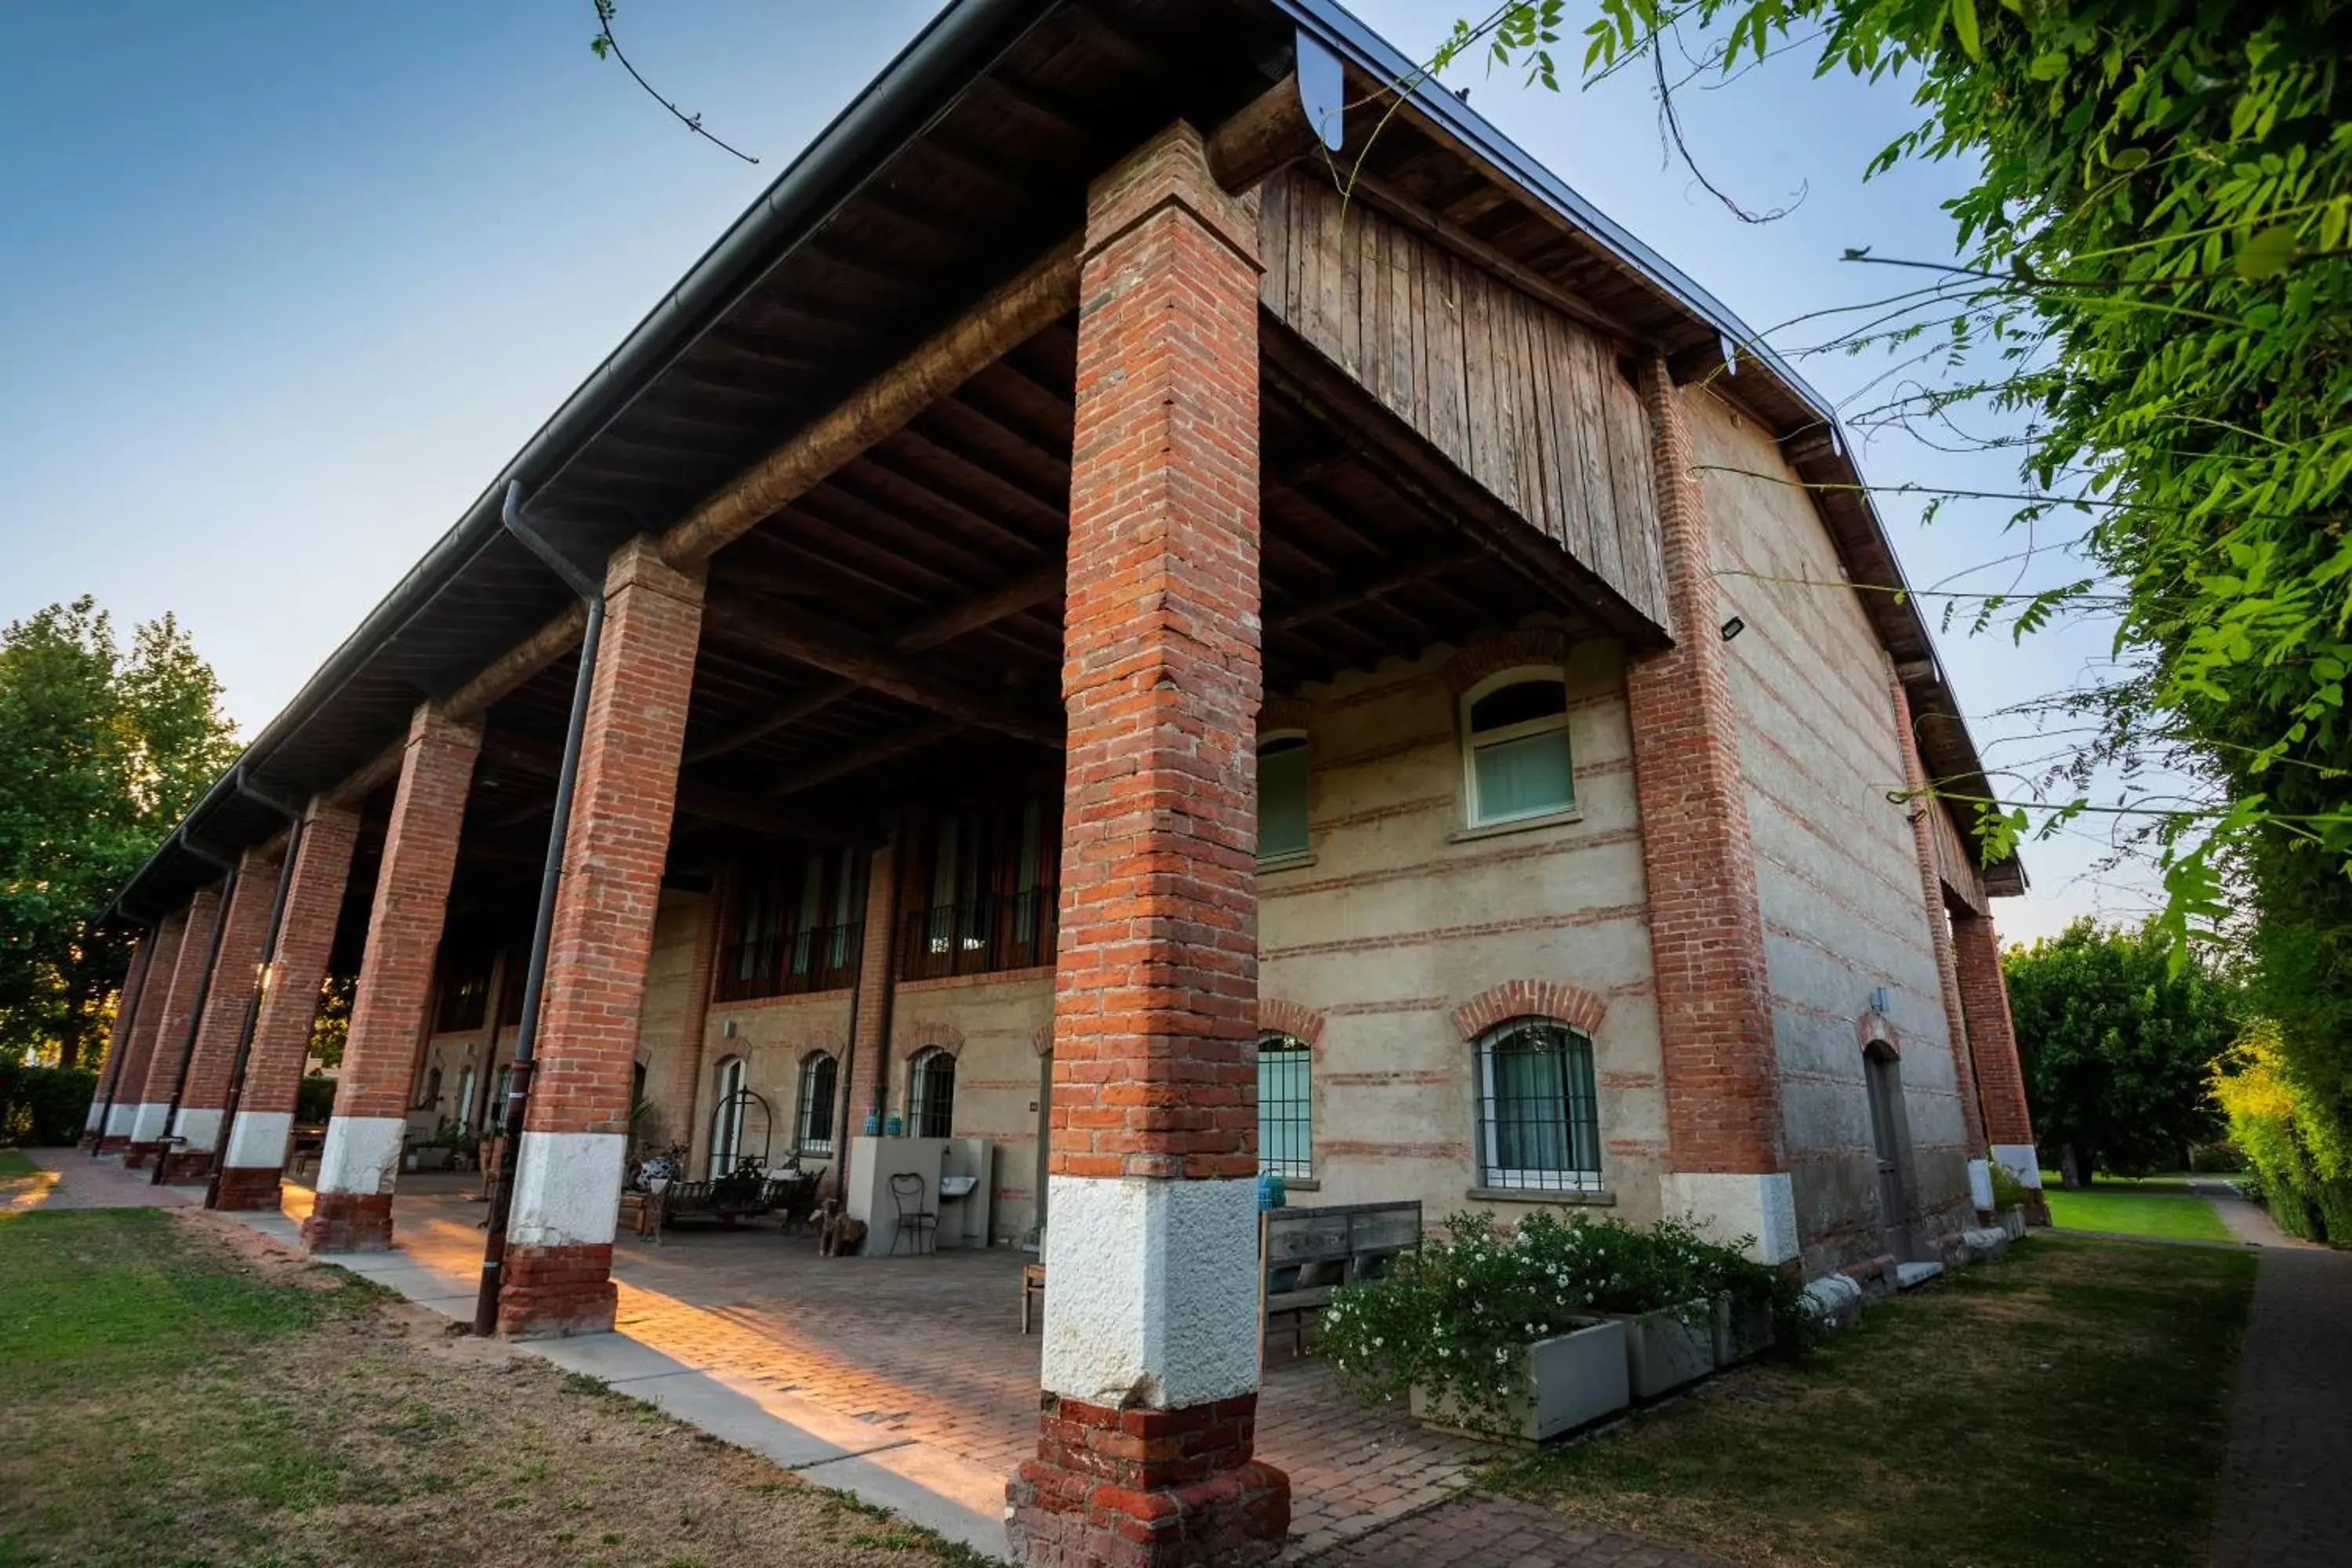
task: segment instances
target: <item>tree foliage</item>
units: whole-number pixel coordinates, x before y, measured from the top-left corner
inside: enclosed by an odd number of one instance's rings
[[[79,1058],[108,1008],[108,994],[121,977],[123,953],[91,921],[236,753],[231,725],[220,710],[219,682],[171,616],[136,626],[127,650],[120,645],[109,616],[86,597],[47,608],[0,631],[0,1056],[55,1053],[67,1066]]]
[[[2169,961],[2171,944],[2148,924],[2134,930],[2102,928],[2087,919],[2075,921],[2061,936],[2006,951],[2003,964],[2035,1131],[2045,1156],[2059,1155],[2070,1187],[2087,1184],[2095,1168],[2133,1175],[2182,1167],[2188,1147],[2218,1135],[2221,1119],[2210,1095],[2210,1074],[2241,1031],[2248,1005],[2242,987],[2196,962],[2177,970]]]

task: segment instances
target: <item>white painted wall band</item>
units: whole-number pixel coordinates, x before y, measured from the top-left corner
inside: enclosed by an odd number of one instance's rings
[[[131,1141],[134,1142],[152,1142],[163,1137],[170,1110],[168,1103],[149,1102],[135,1106],[130,1131]]]
[[[173,1131],[184,1141],[180,1146],[184,1152],[211,1152],[217,1148],[225,1112],[219,1108],[183,1108],[177,1115]]]
[[[404,1117],[334,1117],[330,1121],[320,1157],[316,1192],[371,1195],[393,1193],[406,1125]]]
[[[1759,1261],[1775,1266],[1798,1257],[1801,1250],[1791,1178],[1788,1173],[1669,1173],[1662,1178],[1663,1210],[1668,1217],[1685,1218],[1708,1237],[1727,1244],[1748,1237],[1749,1256]]]
[[[520,1144],[508,1234],[509,1241],[525,1246],[607,1245],[614,1239],[618,1203],[625,1162],[625,1137],[620,1133],[524,1131]]]
[[[1998,1163],[2023,1186],[2039,1191],[2042,1185],[2038,1152],[2034,1145],[1993,1144],[1990,1151],[1992,1161]]]
[[[234,1169],[282,1169],[290,1139],[293,1119],[291,1112],[240,1111],[230,1131],[224,1164]]]

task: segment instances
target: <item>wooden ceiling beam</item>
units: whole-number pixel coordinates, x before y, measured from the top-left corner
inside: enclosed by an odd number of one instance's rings
[[[844,627],[821,624],[791,608],[745,595],[729,595],[717,598],[705,608],[704,634],[749,651],[815,667],[898,700],[965,723],[1058,749],[1064,742],[1064,722],[1058,710],[1028,708],[996,694],[976,689],[959,679],[907,658],[887,645]]]
[[[765,792],[772,801],[798,794],[858,773],[868,767],[916,752],[963,731],[967,727],[953,719],[935,717],[903,725],[863,745],[842,750],[783,773]]]
[[[1432,558],[1406,563],[1381,575],[1346,584],[1310,599],[1269,613],[1264,622],[1267,632],[1285,631],[1328,617],[1483,558],[1483,551],[1457,550]]]

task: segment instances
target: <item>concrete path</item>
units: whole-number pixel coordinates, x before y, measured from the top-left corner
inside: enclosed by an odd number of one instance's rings
[[[0,1183],[0,1213],[50,1208],[175,1207],[202,1205],[205,1187],[153,1186],[149,1170],[123,1170],[118,1155],[96,1159],[79,1149],[36,1148],[21,1151],[40,1171],[36,1176],[22,1182]]]
[[[2239,1197],[2225,1183],[2198,1183],[2195,1189],[2209,1199],[2233,1233],[2263,1249],[2236,1396],[2215,1544],[2215,1568],[2336,1568],[2352,1560],[2352,1254],[2298,1240],[2281,1233],[2263,1208]]]

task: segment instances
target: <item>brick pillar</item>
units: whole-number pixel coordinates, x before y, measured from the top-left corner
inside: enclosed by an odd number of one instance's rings
[[[1990,1156],[2028,1190],[2027,1213],[2031,1223],[2046,1226],[2051,1221],[2042,1189],[2041,1168],[1993,921],[1968,910],[1955,910],[1950,920],[1959,994],[1966,1018],[1968,1039],[1981,1098]]]
[[[1008,1529],[1015,1557],[1064,1568],[1271,1563],[1283,1549],[1290,1512],[1287,1479],[1253,1458],[1258,1375],[1254,1034],[1257,995],[1254,735],[1260,700],[1257,278],[1255,214],[1215,186],[1192,127],[1175,124],[1099,179],[1090,192],[1081,293],[1064,680],[1068,711],[1040,1443],[1009,1484]]]
[[[148,1065],[187,923],[188,910],[184,908],[167,916],[154,932],[135,1018],[124,1045],[125,1055],[115,1081],[115,1098],[100,1143],[101,1152],[127,1152],[143,1095]]]
[[[164,1155],[165,1182],[205,1181],[218,1149],[237,1042],[256,990],[270,908],[275,900],[280,853],[257,846],[242,855],[236,883],[223,918],[226,923],[218,957],[194,1047],[180,1109],[172,1130],[183,1142]]]
[[[834,1174],[835,1194],[845,1198],[851,1138],[866,1131],[866,1120],[887,1094],[888,1030],[896,976],[898,891],[900,871],[894,843],[885,842],[869,852],[866,899],[862,922],[860,953],[844,1089],[845,1100],[837,1138]]]
[[[1627,680],[1668,1118],[1670,1172],[1663,1183],[1666,1212],[1692,1215],[1724,1237],[1750,1236],[1760,1260],[1778,1264],[1800,1255],[1793,1196],[1784,1152],[1776,1044],[1738,731],[1711,564],[1711,545],[1684,408],[1660,353],[1643,364],[1642,395],[1649,423],[1673,647],[1632,664]]]
[[[404,1136],[410,1072],[425,1016],[480,733],[478,725],[454,723],[429,703],[419,706],[413,719],[382,857],[332,1114],[321,1155],[314,1207],[302,1227],[303,1245],[312,1253],[388,1249],[392,1236],[391,1208]]]
[[[617,1300],[609,1272],[646,979],[669,836],[701,619],[702,581],[663,563],[654,542],[641,535],[614,553],[605,580],[606,619],[593,677],[536,1040],[528,1120],[517,1157],[499,1306],[500,1331],[523,1337],[609,1331]]]
[[[220,896],[216,889],[205,888],[192,900],[168,984],[158,1010],[157,1028],[147,1055],[144,1079],[129,1136],[125,1167],[144,1167],[161,1151],[173,1096],[190,1042],[189,1035],[198,991],[212,954],[213,930],[219,915]]]
[[[263,970],[261,1000],[237,1108],[226,1138],[216,1206],[223,1209],[275,1211],[280,1205],[279,1184],[318,1004],[338,925],[358,829],[358,815],[320,796],[307,808],[276,950]]]
[[[1908,808],[1931,942],[1937,969],[1961,1117],[1972,1203],[1979,1211],[1990,1211],[1991,1196],[1979,1097],[1969,1044],[1965,1011],[1960,995],[1947,896],[1939,866],[1931,814],[1945,808],[1928,795],[1929,780],[1917,748],[1916,729],[1906,690],[1899,679],[1890,678],[1891,699],[1911,802]]]
[[[137,941],[118,994],[104,1063],[104,1070],[93,1094],[86,1120],[82,1146],[95,1148],[102,1142],[109,1100],[125,1086],[122,1072],[140,994],[153,956],[155,932],[152,929],[146,936]]]

